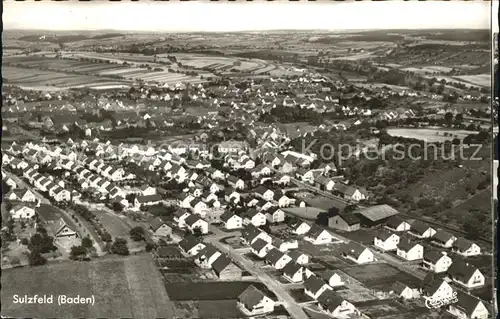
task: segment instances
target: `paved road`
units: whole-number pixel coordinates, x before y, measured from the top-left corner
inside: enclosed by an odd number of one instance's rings
[[[283,306],[287,309],[292,318],[299,319],[309,319],[308,315],[304,311],[282,286],[282,285],[262,269],[257,267],[254,263],[246,258],[238,252],[227,246],[219,242],[218,236],[206,237],[206,240],[219,249],[230,256],[235,261],[247,271],[257,278],[263,283],[283,302]]]

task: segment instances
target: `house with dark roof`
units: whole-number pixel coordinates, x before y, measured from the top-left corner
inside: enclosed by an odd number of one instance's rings
[[[418,238],[430,238],[434,236],[436,232],[436,230],[425,223],[419,220],[415,220],[411,225],[411,228],[408,233]]]
[[[458,318],[467,318],[482,319],[486,319],[490,317],[490,312],[487,307],[483,301],[469,294],[462,292],[457,292],[457,302],[451,303],[448,307],[448,311],[453,315]]]
[[[185,220],[185,224],[188,229],[192,232],[194,232],[198,229],[199,230],[201,234],[207,234],[209,230],[208,229],[209,227],[207,222],[199,216],[194,214],[190,214]]]
[[[163,237],[170,236],[172,233],[172,228],[165,223],[161,218],[157,217],[150,222],[149,228],[154,235]]]
[[[137,196],[135,199],[134,203],[136,207],[141,207],[139,206],[143,205],[149,206],[159,204],[162,200],[162,198],[160,194],[156,194],[152,195],[142,196]]]
[[[363,264],[375,261],[375,258],[373,252],[359,244],[353,241],[343,245],[342,250],[342,255],[343,257],[354,261],[358,264]]]
[[[303,281],[304,277],[304,268],[303,266],[292,261],[291,260],[283,269],[283,277],[293,283],[298,283]]]
[[[335,215],[328,218],[328,225],[329,227],[338,229],[346,231],[355,231],[360,229],[360,220],[356,215],[349,213],[339,213]]]
[[[288,252],[288,255],[292,258],[292,262],[299,263],[297,264],[305,265],[309,263],[309,255],[306,254],[298,250],[293,250]]]
[[[432,272],[439,273],[443,273],[447,271],[453,262],[451,258],[448,256],[446,252],[439,251],[434,249],[426,249],[424,253],[423,263],[422,266],[426,269]]]
[[[341,276],[340,277],[339,272],[338,272],[332,269],[327,269],[321,274],[321,278],[331,287],[336,287],[343,286],[345,283]]]
[[[400,237],[396,234],[384,229],[380,229],[377,234],[374,238],[374,246],[379,249],[383,251],[390,251],[397,250],[398,245],[400,241]]]
[[[278,207],[272,207],[265,211],[266,218],[269,223],[279,223],[284,222],[285,218],[285,212]]]
[[[248,245],[251,245],[256,239],[260,238],[270,243],[272,242],[272,239],[270,235],[263,231],[253,225],[249,224],[251,225],[246,225],[243,229],[241,233],[241,237],[242,241]]]
[[[274,301],[252,285],[251,285],[241,293],[238,297],[238,306],[242,309],[245,314],[254,316],[272,312],[274,311]]]
[[[241,217],[230,211],[225,211],[220,217],[221,222],[224,224],[224,228],[228,230],[238,229],[242,228],[243,224],[243,221]]]
[[[454,245],[452,244],[458,239],[454,235],[443,230],[437,230],[433,237],[432,238],[432,243],[439,246],[446,248],[450,248]]]
[[[470,264],[463,260],[456,258],[452,264],[449,268],[447,272],[449,278],[455,282],[469,289],[481,287],[485,285],[485,277],[478,268],[471,264]]]
[[[224,280],[237,280],[241,279],[242,275],[242,270],[232,262],[227,256],[223,254],[216,259],[212,264],[212,268],[214,272],[218,277],[219,279]]]
[[[265,257],[266,262],[272,266],[276,269],[282,269],[291,261],[291,257],[290,257],[276,248],[271,248],[267,253]]]
[[[59,220],[55,222],[50,224],[49,227],[52,233],[56,239],[59,238],[77,238],[78,236],[77,232],[73,229],[65,222],[63,218],[60,218]]]
[[[410,230],[411,226],[410,224],[398,216],[396,215],[389,218],[385,226],[387,228],[390,230],[397,232],[401,232]]]
[[[205,248],[207,246],[196,237],[194,236],[185,236],[179,243],[179,247],[181,251],[188,255],[193,256],[197,255],[201,249]]]
[[[452,248],[452,250],[457,253],[463,256],[468,256],[466,257],[480,255],[481,253],[481,248],[476,244],[464,238],[459,238],[453,243]]]
[[[266,215],[262,212],[258,211],[255,209],[249,209],[247,210],[246,210],[240,215],[243,219],[243,223],[244,225],[248,225],[250,224],[257,227],[262,226],[266,224]]]
[[[265,258],[270,249],[275,248],[271,244],[261,238],[257,238],[251,245],[251,251],[257,256],[261,258]]]
[[[313,223],[310,229],[305,236],[304,240],[308,241],[315,245],[319,245],[331,243],[332,242],[334,237],[327,231],[319,226]]]
[[[331,288],[328,284],[326,284],[324,280],[314,275],[312,275],[307,278],[304,282],[304,293],[309,296],[315,300],[318,300],[319,297],[328,290],[332,290],[332,286]]]
[[[354,305],[338,294],[331,290],[327,290],[317,298],[319,308],[323,311],[330,316],[334,318],[349,318],[355,315],[360,315],[361,313]]]
[[[216,249],[213,245],[209,244],[208,244],[202,249],[201,249],[195,257],[195,263],[201,267],[202,268],[207,269],[211,269],[213,264],[216,260],[217,259],[222,256],[222,253]]]
[[[390,294],[402,299],[415,299],[420,297],[420,292],[418,288],[412,288],[406,284],[399,281],[395,281],[390,287],[387,292]]]
[[[302,221],[292,227],[293,229],[293,233],[297,234],[298,235],[303,235],[310,231],[311,227],[311,226],[309,223]]]
[[[454,294],[454,290],[448,283],[448,282],[436,274],[434,273],[428,273],[424,279],[422,280],[420,289],[426,300],[430,300],[428,302],[443,300],[448,300],[452,299]]]
[[[402,238],[397,246],[396,255],[408,261],[412,261],[416,260],[423,259],[424,251],[424,247],[420,244],[407,238]]]

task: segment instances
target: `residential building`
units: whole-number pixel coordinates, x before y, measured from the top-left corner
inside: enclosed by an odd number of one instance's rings
[[[231,261],[226,255],[222,255],[213,262],[212,267],[213,270],[220,280],[240,280],[242,276],[242,269],[237,266],[233,263]]]
[[[247,314],[253,316],[269,313],[274,311],[274,301],[252,285],[251,285],[241,293],[238,297],[238,306]]]
[[[471,295],[467,294],[463,292],[457,292],[457,303],[452,303],[448,306],[448,310],[451,314],[460,319],[486,319],[490,317],[490,313],[487,307],[484,302],[477,298]]]
[[[355,231],[360,229],[360,219],[353,214],[351,214],[340,213],[333,216],[328,219],[328,225],[329,227],[338,229],[346,231]]]
[[[358,264],[363,264],[375,261],[374,253],[368,249],[355,242],[352,241],[347,244],[344,244],[342,251],[342,255],[346,258],[350,259],[354,261]]]
[[[314,275],[312,275],[307,278],[304,282],[304,293],[310,297],[315,300],[318,300],[319,297],[328,290],[332,290],[332,287],[325,283],[325,281],[318,277]]]
[[[150,222],[150,227],[149,227],[151,231],[155,236],[159,236],[164,237],[171,236],[172,232],[172,228],[165,223],[161,218],[157,217]]]
[[[405,238],[405,239],[400,241],[397,248],[396,255],[408,261],[412,261],[416,260],[423,259],[424,253],[424,247],[420,244],[416,242],[411,241]]]
[[[337,287],[342,286],[346,283],[344,281],[337,271],[329,269],[327,269],[322,273],[321,278],[326,281],[327,284],[331,287]]]
[[[308,241],[315,245],[319,245],[331,243],[333,241],[333,237],[329,232],[315,224],[313,224],[310,229],[305,236],[304,240]]]
[[[411,224],[411,228],[408,233],[418,238],[430,238],[434,236],[436,232],[436,230],[425,223],[418,220],[416,220]]]
[[[304,270],[303,266],[292,261],[291,260],[283,269],[283,277],[293,283],[298,283],[303,281],[304,277]]]
[[[387,220],[386,227],[387,228],[393,231],[398,232],[402,232],[410,230],[411,226],[410,224],[402,219],[398,216],[393,216]]]
[[[446,272],[452,263],[452,259],[448,256],[446,252],[443,252],[431,249],[427,249],[424,253],[423,263],[423,267],[428,270],[437,273],[441,273]]]
[[[398,235],[385,230],[380,230],[374,239],[374,246],[384,251],[388,251],[397,250],[400,239]]]
[[[291,261],[291,257],[290,257],[276,248],[271,248],[267,253],[265,257],[267,263],[274,267],[276,269],[282,269]]]
[[[432,242],[437,245],[446,248],[450,248],[454,245],[452,244],[458,239],[455,236],[443,230],[438,230],[434,235],[432,238]]]
[[[448,277],[457,283],[469,289],[481,287],[485,285],[485,277],[478,268],[470,264],[463,260],[455,259],[451,265],[448,270]]]
[[[334,318],[338,318],[345,319],[360,315],[360,311],[351,303],[330,289],[321,294],[318,298],[318,305],[320,309],[321,309],[330,316]]]
[[[220,217],[221,222],[224,224],[224,228],[228,230],[230,230],[239,229],[243,227],[243,221],[241,217],[229,211],[225,211]]]
[[[480,255],[481,253],[481,248],[476,244],[470,241],[463,238],[459,238],[453,243],[452,248],[452,250],[457,253],[463,256],[469,257],[472,256]]]

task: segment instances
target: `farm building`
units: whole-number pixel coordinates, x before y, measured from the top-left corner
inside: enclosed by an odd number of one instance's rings
[[[353,214],[348,214],[340,213],[336,215],[328,218],[328,225],[329,227],[338,229],[346,231],[355,231],[360,229],[360,219]]]
[[[355,214],[357,215],[361,222],[361,224],[370,227],[382,224],[387,222],[389,218],[400,213],[395,209],[388,205],[384,204],[385,205],[378,205],[369,207],[354,211]]]
[[[274,311],[274,301],[268,297],[254,286],[250,285],[249,287],[238,296],[238,304],[242,309],[246,313],[253,316],[268,313]]]

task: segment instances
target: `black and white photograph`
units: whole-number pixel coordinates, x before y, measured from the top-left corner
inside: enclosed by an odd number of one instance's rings
[[[497,316],[496,214],[498,191],[498,1],[222,1],[7,1],[3,1],[2,86],[1,318],[268,319],[443,319],[493,319]]]

